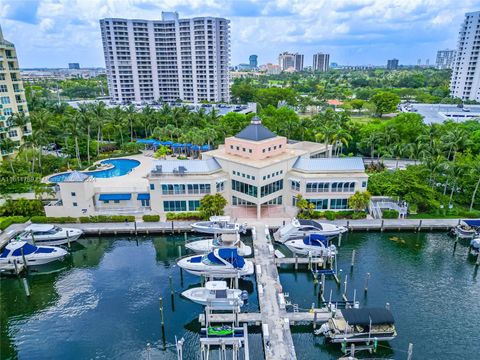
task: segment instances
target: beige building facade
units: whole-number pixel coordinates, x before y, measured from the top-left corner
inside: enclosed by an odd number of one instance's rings
[[[298,194],[312,202],[317,210],[347,210],[349,197],[357,191],[366,191],[368,178],[361,158],[331,158],[331,146],[310,142],[292,142],[284,137],[276,135],[262,125],[260,118],[254,117],[247,127],[234,136],[225,139],[225,144],[215,150],[203,153],[202,160],[157,160],[152,163],[151,169],[141,180],[129,183],[111,180],[112,186],[98,185],[93,178],[81,173],[73,173],[63,182],[59,184],[59,199],[55,204],[44,207],[48,216],[82,216],[102,214],[135,214],[197,211],[204,195],[219,193],[229,202],[225,213],[238,217],[254,217],[259,218],[294,215]]]
[[[14,44],[4,39],[1,27],[0,29],[0,148],[0,162],[6,156],[13,154],[15,150],[23,141],[24,136],[31,134],[31,125],[28,119],[28,111],[22,79],[20,73],[19,65]],[[23,113],[25,115],[23,124],[18,121],[14,121],[14,115]],[[10,139],[13,143],[9,143],[6,139]]]

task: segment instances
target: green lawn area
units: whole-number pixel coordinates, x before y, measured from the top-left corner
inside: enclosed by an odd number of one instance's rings
[[[364,115],[366,116],[351,116],[350,118],[352,122],[360,124],[366,124],[374,120],[376,120],[379,118],[375,118],[370,116]]]

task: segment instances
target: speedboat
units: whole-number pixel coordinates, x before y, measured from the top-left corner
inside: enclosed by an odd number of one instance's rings
[[[226,281],[207,281],[204,287],[200,287],[192,288],[182,292],[182,296],[196,303],[206,306],[208,306],[216,310],[232,310],[244,305],[243,297],[248,296],[246,292],[239,289],[229,289]]]
[[[16,238],[21,241],[26,241],[30,243],[36,243],[48,245],[62,245],[71,242],[75,241],[83,234],[83,230],[72,228],[63,228],[55,225],[47,224],[31,224]]]
[[[225,248],[216,249],[209,253],[208,254],[188,256],[182,258],[177,261],[177,265],[193,275],[203,276],[201,275],[210,276],[216,278],[239,277],[253,274],[254,270],[253,263],[238,255],[237,249]]]
[[[332,343],[358,343],[373,342],[375,338],[378,341],[389,341],[395,338],[397,335],[394,318],[390,311],[384,308],[366,308],[362,309],[356,308],[350,308],[336,311],[334,316],[331,317],[328,322],[322,325],[317,333],[322,334]]]
[[[325,257],[333,257],[337,254],[337,250],[334,244],[330,244],[328,237],[318,234],[314,233],[306,236],[302,239],[287,240],[284,244],[287,248],[295,254],[304,255],[318,256]]]
[[[327,223],[321,223],[313,220],[309,220],[299,219],[293,218],[290,224],[288,224],[282,227],[274,233],[274,239],[278,242],[284,243],[286,240],[301,239],[310,234],[319,234],[329,238],[337,236],[349,230],[344,227],[333,224]]]
[[[23,257],[28,266],[41,265],[49,263],[58,260],[62,260],[68,253],[67,251],[59,247],[49,246],[38,246],[32,245],[25,241],[12,241],[6,245],[0,255],[0,265],[9,264],[13,264],[15,259],[17,263],[23,263]]]
[[[475,256],[479,256],[480,254],[480,237],[474,238],[476,239],[471,240],[470,247],[470,253]]]
[[[476,236],[477,232],[480,228],[480,220],[462,220],[459,225],[452,229],[453,234],[458,237],[464,239],[472,239]]]
[[[209,221],[204,221],[193,223],[191,226],[195,231],[204,233],[215,234],[235,233],[240,232],[246,232],[246,226],[237,223],[231,222],[230,216],[213,216],[209,218]]]
[[[193,241],[186,244],[185,247],[197,253],[208,253],[214,249],[221,248],[235,248],[238,250],[238,254],[242,256],[249,256],[252,254],[252,250],[250,246],[245,245],[240,239],[240,235],[237,233],[235,234],[224,234],[220,236],[213,238],[198,240]]]

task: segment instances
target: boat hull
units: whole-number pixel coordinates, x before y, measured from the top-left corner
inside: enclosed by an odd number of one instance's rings
[[[328,248],[321,248],[314,246],[309,246],[303,245],[303,240],[297,239],[299,240],[288,240],[283,244],[293,253],[299,255],[307,255],[325,257],[334,257],[336,254],[336,249]]]
[[[191,226],[194,231],[203,233],[212,234],[232,234],[236,233],[239,229],[231,228],[227,228],[209,227],[200,225],[192,224]]]
[[[26,241],[32,244],[34,243],[40,245],[49,245],[54,246],[67,244],[78,240],[83,233],[84,232],[78,229],[68,228],[70,229],[63,228],[61,232],[55,234],[47,235],[34,235],[32,238],[32,234],[28,232],[23,233],[19,235],[18,240],[22,241]],[[66,235],[68,231],[68,236]]]
[[[214,239],[207,239],[201,240],[191,242],[186,244],[185,247],[190,250],[198,254],[202,254],[207,253],[215,249],[220,248],[233,248],[235,247],[222,246],[215,244]],[[244,256],[250,256],[252,252],[251,247],[247,246],[242,243],[242,246],[236,247],[239,255]]]
[[[221,265],[213,266],[215,265],[206,265],[202,263],[193,263],[189,262],[190,257],[181,259],[177,263],[177,265],[189,273],[198,276],[209,276],[215,278],[227,278],[248,276],[253,274],[254,270],[253,263],[250,261],[245,260],[245,264],[242,269],[238,269]]]
[[[208,306],[213,309],[218,310],[232,310],[237,308],[243,306],[243,302],[240,298],[241,290],[235,289],[231,289],[227,290],[228,298],[207,298],[208,290],[204,288],[194,288],[184,291],[182,294],[184,297],[196,303],[204,306]]]

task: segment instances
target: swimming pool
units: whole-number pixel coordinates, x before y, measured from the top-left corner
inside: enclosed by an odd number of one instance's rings
[[[87,171],[82,173],[90,175],[95,178],[107,178],[121,176],[127,174],[140,164],[140,162],[136,160],[130,159],[113,159],[101,161],[101,164],[110,164],[114,166],[108,169],[96,171]],[[62,182],[72,172],[68,172],[55,175],[50,177],[49,180],[51,182]]]

